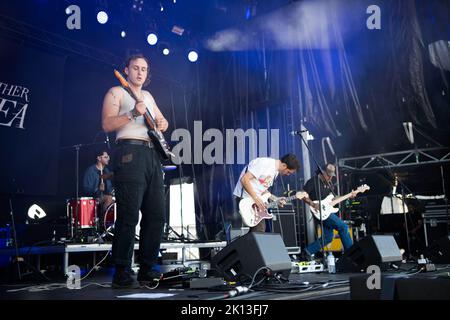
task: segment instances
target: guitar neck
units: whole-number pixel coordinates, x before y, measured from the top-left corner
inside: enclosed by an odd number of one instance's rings
[[[289,202],[297,198],[296,195],[294,195],[292,196],[283,198],[279,198],[276,202],[278,203],[279,202],[283,199],[287,202]]]
[[[150,124],[154,127],[152,128],[148,128],[154,130],[155,127],[156,129],[156,122],[155,120],[148,109],[146,109],[146,114],[145,112],[144,117],[147,121],[146,120],[146,124]],[[125,89],[131,96],[135,101],[138,101],[138,99],[134,92],[128,87],[125,87]]]
[[[346,200],[351,197],[352,193],[353,192],[351,192],[347,194],[336,198],[332,200],[331,205],[332,203],[332,207],[333,206],[341,202]]]

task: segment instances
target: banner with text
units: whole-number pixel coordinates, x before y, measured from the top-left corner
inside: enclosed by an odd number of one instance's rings
[[[19,193],[37,195],[51,195],[56,193],[60,134],[61,107],[64,72],[64,57],[50,53],[36,47],[26,46],[15,41],[0,37],[0,101],[0,193]]]

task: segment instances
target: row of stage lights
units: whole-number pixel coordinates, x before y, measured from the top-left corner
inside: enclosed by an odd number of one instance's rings
[[[98,23],[102,24],[106,24],[108,21],[108,14],[104,11],[99,11],[97,14],[97,19]],[[156,33],[152,32],[150,32],[147,36],[147,41],[149,45],[153,46],[157,44],[158,42],[158,38]],[[196,62],[198,59],[198,52],[193,49],[189,49],[188,52],[187,57],[190,62]],[[162,51],[163,55],[167,55],[166,56],[170,54],[170,50],[168,45],[163,44],[162,47]],[[121,37],[124,38],[126,37],[126,33],[123,29],[120,34]]]

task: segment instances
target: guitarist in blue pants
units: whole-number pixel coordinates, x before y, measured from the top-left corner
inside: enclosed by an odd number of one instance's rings
[[[319,210],[318,204],[313,202],[319,200],[319,195],[322,200],[331,193],[333,189],[332,180],[335,175],[336,168],[334,164],[328,163],[323,169],[323,174],[318,170],[315,176],[308,180],[305,184],[303,189],[310,197],[303,200],[313,207]],[[332,242],[334,236],[333,234],[333,230],[337,230],[345,250],[351,247],[353,243],[349,233],[348,227],[336,214],[332,213],[326,220],[323,220],[323,235],[324,239],[323,243],[325,246]],[[322,246],[322,238],[321,237],[306,247],[304,258],[309,259],[315,254],[321,250]],[[351,197],[355,197],[356,193],[352,191]]]
[[[116,131],[116,141],[114,171],[114,182],[116,193],[117,215],[114,228],[114,236],[112,250],[112,258],[116,268],[112,284],[112,288],[136,288],[140,285],[145,286],[159,280],[161,276],[157,269],[156,264],[162,239],[165,217],[165,194],[161,161],[164,155],[158,152],[158,141],[152,139],[152,134],[159,134],[167,130],[168,123],[156,104],[152,95],[142,87],[148,83],[149,65],[148,61],[143,55],[134,55],[127,60],[124,71],[128,80],[123,79],[122,86],[111,87],[105,96],[103,104],[102,123],[104,131],[109,132]],[[139,211],[142,212],[139,240],[139,261],[140,267],[137,277],[138,283],[129,271],[131,267],[132,257],[134,249],[136,226],[139,220]],[[153,128],[149,128],[148,119],[152,120]]]

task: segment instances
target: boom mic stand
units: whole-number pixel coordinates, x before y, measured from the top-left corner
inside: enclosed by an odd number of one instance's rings
[[[321,230],[321,244],[322,260],[324,265],[326,265],[326,260],[327,262],[324,252],[324,238],[322,212],[322,207],[321,203],[322,197],[320,190],[320,183],[319,178],[317,175],[316,185],[316,189],[318,193],[319,209],[320,222]],[[317,161],[315,157],[304,138],[302,133],[298,134],[301,138],[316,166],[321,175],[324,176],[324,173],[322,169]],[[330,190],[332,190],[331,187]]]

